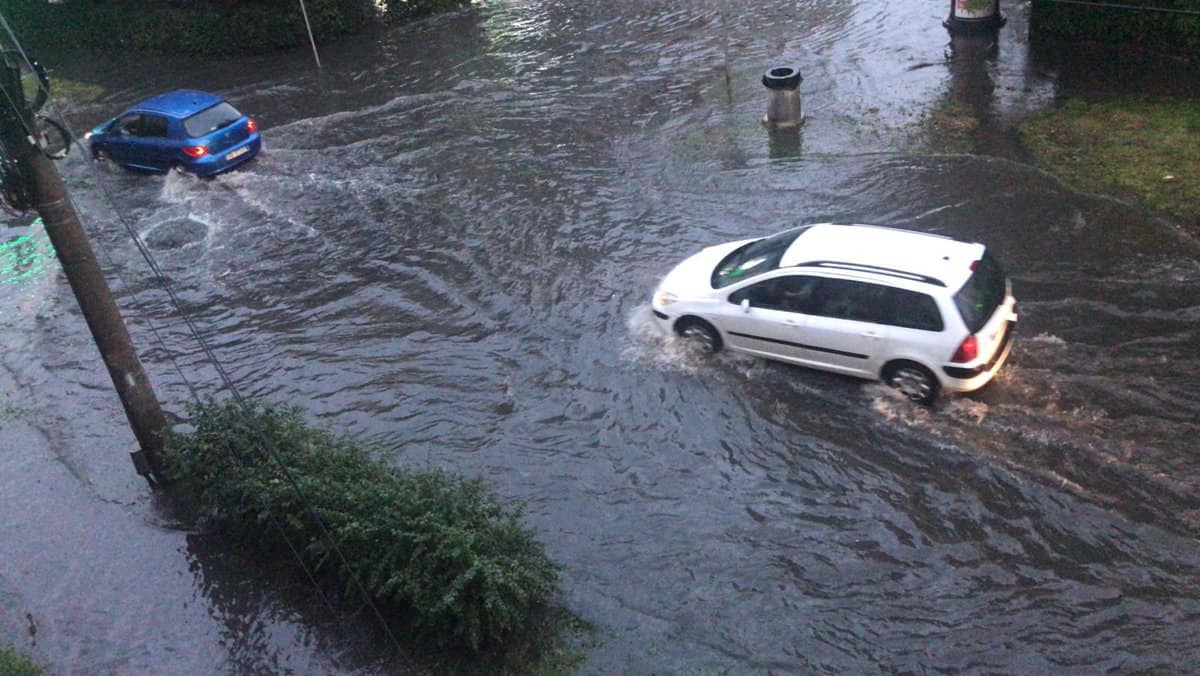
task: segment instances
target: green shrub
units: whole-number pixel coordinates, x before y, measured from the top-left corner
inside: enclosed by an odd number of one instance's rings
[[[11,648],[4,646],[0,646],[0,674],[7,676],[39,676],[43,673],[41,669],[28,658],[19,654]]]
[[[199,54],[223,54],[239,52],[259,52],[308,45],[308,38],[299,4],[294,2],[196,0],[185,4],[163,0],[108,0],[102,3],[84,2],[49,4],[44,0],[8,0],[13,6],[5,8],[5,13],[28,45],[79,46],[102,50],[118,49]],[[374,15],[370,0],[306,0],[305,5],[315,40],[323,41],[360,30]]]
[[[303,550],[310,563],[324,561],[322,570],[331,570],[353,592],[352,576],[356,576],[375,599],[406,611],[418,637],[437,646],[482,650],[528,631],[557,588],[557,570],[538,541],[519,524],[520,509],[504,504],[484,482],[441,471],[418,472],[380,464],[351,440],[306,424],[297,409],[252,402],[248,418],[236,403],[211,400],[190,408],[192,431],[171,436],[166,459],[169,477],[195,499],[203,517],[234,532],[278,544],[282,533]],[[349,565],[344,565],[308,515],[304,500],[309,500]],[[268,438],[303,494],[302,499],[274,458],[258,442]]]
[[[388,19],[404,19],[418,17],[460,8],[469,4],[469,0],[385,0]]]
[[[1200,51],[1200,16],[1185,12],[1200,12],[1200,0],[1124,0],[1119,4],[1125,7],[1145,7],[1145,10],[1110,7],[1095,7],[1044,0],[1034,0],[1031,15],[1031,32],[1036,35],[1073,40],[1088,40],[1102,42],[1136,44],[1167,52],[1193,57]],[[1181,13],[1160,12],[1155,9],[1181,10]]]

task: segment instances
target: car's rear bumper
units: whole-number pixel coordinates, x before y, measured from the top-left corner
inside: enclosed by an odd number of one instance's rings
[[[211,176],[231,170],[255,157],[261,149],[261,137],[256,133],[234,146],[224,150],[219,154],[209,155],[189,162],[182,167],[187,171],[203,177]]]
[[[949,365],[943,366],[943,389],[955,392],[968,392],[979,389],[989,382],[1005,363],[1011,351],[1015,329],[1016,321],[1009,321],[1006,326],[1004,334],[1000,345],[987,362],[973,367],[965,367]]]

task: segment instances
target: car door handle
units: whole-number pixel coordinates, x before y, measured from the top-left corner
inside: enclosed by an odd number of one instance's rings
[[[877,331],[864,331],[860,334],[864,337],[875,338],[879,338],[881,335],[881,333]]]

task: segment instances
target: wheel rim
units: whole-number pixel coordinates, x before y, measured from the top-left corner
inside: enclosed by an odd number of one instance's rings
[[[901,367],[894,372],[890,381],[893,386],[911,400],[916,401],[924,401],[929,398],[933,390],[933,386],[928,375],[919,369],[907,367]]]
[[[681,333],[684,338],[700,346],[707,352],[716,352],[716,342],[712,333],[703,326],[693,324],[685,328]]]

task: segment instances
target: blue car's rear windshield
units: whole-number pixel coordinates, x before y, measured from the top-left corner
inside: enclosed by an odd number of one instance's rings
[[[734,251],[721,260],[714,270],[711,279],[712,288],[721,288],[763,272],[777,267],[785,251],[808,226],[803,226],[748,243]]]
[[[199,112],[183,120],[184,129],[190,137],[200,137],[229,125],[241,118],[242,114],[227,102],[223,102]]]

